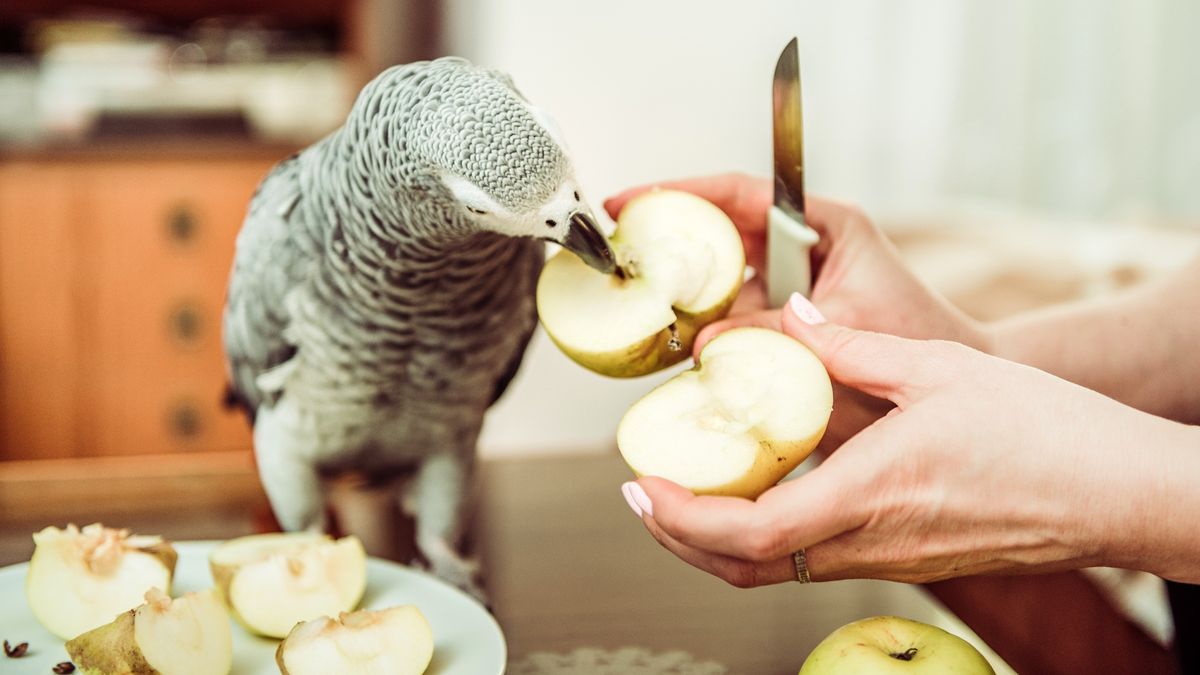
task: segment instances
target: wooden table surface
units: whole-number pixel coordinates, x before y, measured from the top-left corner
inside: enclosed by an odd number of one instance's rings
[[[567,653],[580,648],[642,647],[655,652],[682,650],[703,661],[716,661],[733,673],[760,675],[795,673],[818,641],[843,623],[878,614],[895,614],[940,625],[982,646],[973,633],[917,587],[885,582],[851,581],[807,585],[789,584],[750,590],[736,589],[677,560],[654,542],[624,503],[618,488],[630,473],[615,453],[488,461],[482,462],[474,542],[483,565],[494,612],[506,635],[511,663],[538,652]],[[46,525],[97,520],[179,540],[230,537],[261,530],[265,504],[247,457],[230,454],[221,466],[181,472],[176,461],[141,461],[136,465],[81,468],[76,464],[47,465],[30,463],[12,470],[0,465],[0,565],[27,560],[33,549],[28,534]],[[983,648],[999,672],[1011,672],[987,647]],[[157,479],[122,475],[122,471],[158,473]]]

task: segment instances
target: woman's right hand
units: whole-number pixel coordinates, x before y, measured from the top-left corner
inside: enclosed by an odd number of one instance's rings
[[[811,251],[814,276],[812,299],[833,322],[851,327],[916,339],[940,339],[962,343],[984,352],[991,351],[987,331],[919,280],[905,265],[896,249],[860,209],[847,204],[810,195],[806,197],[806,220],[822,238]],[[768,309],[763,281],[766,261],[767,213],[772,201],[771,185],[768,180],[734,173],[634,187],[605,201],[604,207],[615,219],[629,199],[656,186],[690,192],[715,204],[727,214],[741,233],[748,264],[761,272],[745,286],[728,317],[705,328],[695,342],[696,354],[713,336],[736,326],[755,325],[780,330],[778,309]],[[890,403],[839,386],[835,390],[835,415],[821,447],[833,449],[891,409]]]

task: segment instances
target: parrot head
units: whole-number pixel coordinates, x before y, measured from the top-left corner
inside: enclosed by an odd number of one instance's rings
[[[556,125],[544,112],[527,102],[506,75],[456,58],[444,58],[429,62],[397,67],[381,76],[382,81],[390,76],[395,82],[383,88],[407,100],[391,106],[405,111],[396,117],[399,126],[386,135],[393,145],[401,138],[405,155],[415,153],[425,175],[434,175],[445,191],[452,220],[471,229],[489,231],[512,237],[530,237],[557,243],[578,255],[585,263],[607,274],[616,272],[616,256],[582,195]]]

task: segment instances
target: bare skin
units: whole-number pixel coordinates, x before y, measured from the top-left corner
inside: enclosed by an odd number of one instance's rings
[[[881,232],[856,208],[810,197],[808,217],[823,239],[814,256],[813,306],[800,301],[799,312],[766,308],[760,285],[750,284],[730,318],[704,331],[696,346],[729,327],[751,324],[777,328],[807,344],[820,356],[839,385],[826,450],[838,449],[816,470],[770,490],[756,501],[696,496],[665,480],[646,476],[629,488],[641,504],[643,523],[659,542],[682,559],[741,587],[794,580],[791,552],[805,547],[812,579],[875,578],[922,582],[974,574],[1047,572],[1100,564],[1142,570],[1180,581],[1200,582],[1200,496],[1194,489],[1200,470],[1200,411],[1200,349],[1200,316],[1192,300],[1200,286],[1200,259],[1171,278],[1103,302],[1064,307],[987,326],[971,320],[923,284],[906,267]],[[726,211],[742,231],[749,263],[762,269],[769,183],[740,175],[662,184],[700,194]],[[606,202],[614,215],[639,187]]]

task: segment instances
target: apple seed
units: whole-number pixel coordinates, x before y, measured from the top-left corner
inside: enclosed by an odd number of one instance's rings
[[[3,641],[3,647],[5,655],[10,658],[19,658],[25,655],[28,649],[28,642],[23,642],[18,644],[14,647],[6,640]]]
[[[61,675],[72,673],[75,671],[75,665],[71,662],[61,662],[56,665],[52,669],[54,673]]]

